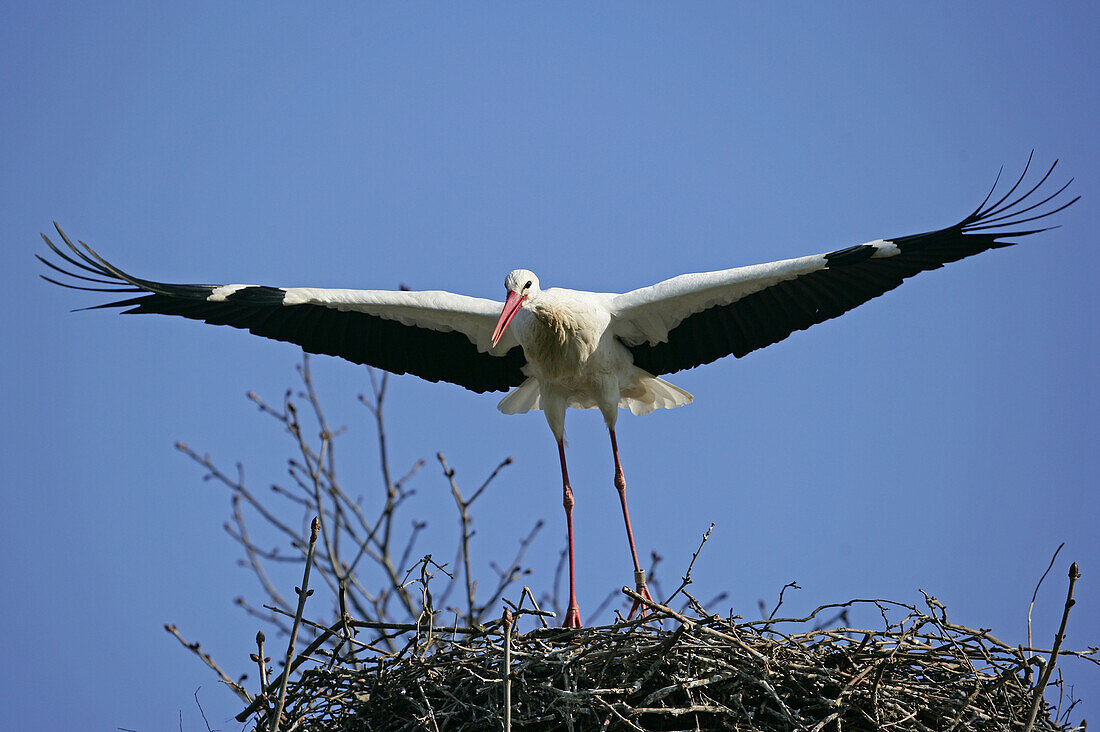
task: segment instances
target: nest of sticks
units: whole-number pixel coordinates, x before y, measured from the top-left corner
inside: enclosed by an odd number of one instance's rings
[[[259,670],[257,690],[245,689],[245,674],[234,679],[172,623],[165,629],[210,667],[246,706],[236,719],[264,732],[299,730],[853,730],[1084,730],[1068,722],[1076,703],[1056,667],[1059,659],[1070,654],[1098,664],[1098,649],[1061,650],[1078,570],[1073,563],[1061,625],[1049,649],[1032,647],[1029,609],[1027,647],[1009,645],[989,633],[949,622],[942,604],[927,595],[921,607],[882,600],[860,600],[824,606],[802,618],[777,618],[784,594],[767,618],[755,621],[709,612],[724,596],[699,604],[688,591],[693,566],[711,531],[705,532],[678,589],[659,604],[623,587],[624,603],[643,602],[645,617],[577,631],[552,628],[524,579],[523,556],[542,524],[537,521],[508,565],[490,564],[497,581],[478,583],[471,574],[472,506],[512,459],[504,459],[475,492],[464,492],[442,454],[437,456],[460,518],[461,533],[451,571],[426,555],[403,575],[425,522],[414,520],[407,535],[389,531],[412,489],[406,483],[425,462],[417,461],[403,478],[392,481],[381,414],[387,379],[371,379],[372,395],[360,398],[376,420],[385,494],[372,518],[370,506],[342,489],[335,466],[333,440],[342,432],[327,423],[305,359],[299,370],[305,391],[287,391],[281,405],[248,396],[294,440],[288,485],[272,485],[272,495],[291,502],[273,504],[246,485],[240,464],[235,475],[184,445],[178,447],[232,494],[233,515],[225,530],[238,542],[270,601],[257,608],[240,597],[238,605],[288,638],[284,653],[266,645],[261,631],[251,660]],[[255,539],[245,520],[248,506],[276,536],[291,540],[290,554]],[[303,572],[294,596],[278,589],[275,578],[288,566]],[[550,593],[541,596],[542,605],[556,606],[564,552]],[[665,596],[652,573],[648,583],[657,596]],[[319,588],[329,602],[306,601]],[[519,604],[505,599],[522,587]]]
[[[1057,649],[1064,625],[1052,650],[1014,647],[985,632],[948,622],[943,606],[926,595],[926,608],[879,600],[860,600],[819,608],[808,617],[739,622],[737,618],[711,615],[698,605],[684,612],[651,602],[646,617],[577,631],[546,627],[543,611],[519,610],[481,628],[403,626],[374,623],[351,624],[406,640],[402,652],[349,664],[336,653],[306,669],[288,687],[279,729],[338,730],[882,730],[1074,730],[1068,720],[1075,702],[1061,693],[1060,679],[1050,680],[1059,655],[1076,655],[1096,662],[1094,649],[1086,653]],[[841,611],[831,622],[847,618],[847,608],[869,608],[882,618],[882,628],[821,627],[823,616]],[[250,709],[259,730],[271,729],[272,711],[263,696]],[[524,613],[537,617],[542,625],[524,633],[515,628]],[[1048,684],[1059,687],[1058,701],[1052,706],[1043,694]]]

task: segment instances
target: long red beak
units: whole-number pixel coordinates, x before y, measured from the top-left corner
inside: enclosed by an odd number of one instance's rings
[[[514,291],[509,291],[508,295],[501,314],[498,320],[492,335],[492,345],[495,347],[506,329],[521,307],[524,298]]]

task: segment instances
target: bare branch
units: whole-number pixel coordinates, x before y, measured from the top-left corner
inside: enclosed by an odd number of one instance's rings
[[[298,630],[301,624],[307,598],[314,593],[307,588],[320,526],[319,518],[314,518],[304,570],[301,588],[296,588],[299,599],[288,645],[284,667],[287,671],[283,674],[280,685],[278,699],[274,715],[274,720],[270,728],[272,732],[278,732],[282,713],[285,703],[286,693]]]
[[[1024,732],[1030,732],[1035,721],[1039,707],[1043,699],[1043,694],[1056,664],[1060,647],[1064,639],[1070,611],[1075,603],[1073,596],[1075,584],[1080,575],[1077,563],[1073,562],[1069,569],[1068,576],[1069,580],[1066,600],[1059,628],[1054,640],[1049,659],[1036,685],[1027,723]]]
[[[172,635],[186,648],[191,651],[197,656],[210,668],[215,671],[226,685],[239,697],[247,703],[252,703],[252,698],[242,686],[230,678],[210,656],[201,650],[198,642],[188,642],[180,633],[174,624],[166,624],[163,628]]]
[[[1028,608],[1027,619],[1027,636],[1028,646],[1032,646],[1032,625],[1031,620],[1032,616],[1032,612],[1039,589],[1042,583],[1052,567],[1058,555],[1066,543],[1062,542],[1052,556],[1047,568],[1042,575],[1037,583]]]

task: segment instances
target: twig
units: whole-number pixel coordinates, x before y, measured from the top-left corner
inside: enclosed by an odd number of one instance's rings
[[[787,589],[802,589],[795,580],[783,586],[780,592],[777,604],[766,619],[771,622],[774,618],[776,613],[783,603],[785,593]],[[768,625],[764,625],[764,629],[768,629]]]
[[[621,591],[633,599],[645,604],[651,609],[658,610],[693,628],[697,627],[703,632],[733,643],[757,660],[762,662],[766,660],[763,654],[747,645],[740,639],[726,633],[721,632],[700,624],[694,620],[665,606],[648,599],[624,585]]]
[[[541,624],[544,629],[550,627],[546,620],[547,617],[552,618],[556,617],[556,613],[552,611],[545,611],[540,609],[538,603],[529,587],[525,585],[521,593],[520,601],[518,604],[511,601],[506,598],[502,598],[504,603],[513,609],[515,615],[527,614],[536,616],[540,620]],[[534,609],[528,610],[522,607],[523,601],[525,597],[530,599]]]
[[[257,649],[257,653],[251,654],[251,659],[258,664],[259,670],[259,678],[260,686],[259,697],[265,697],[267,685],[267,662],[270,661],[270,657],[265,657],[264,650],[265,637],[262,631],[258,631],[256,637]]]
[[[245,551],[250,566],[268,594],[276,605],[287,607],[286,602],[270,580],[260,561],[255,546],[252,542],[247,531],[244,518],[240,508],[241,499],[240,495],[233,495],[232,500],[233,516],[238,528],[237,533],[232,532],[230,527],[227,523],[224,529],[241,544]]]
[[[208,654],[200,650],[199,642],[190,643],[184,639],[174,624],[166,624],[164,627],[166,631],[173,635],[183,646],[197,655],[206,665],[217,673],[225,684],[237,694],[245,703],[252,703],[252,698],[242,686],[227,675]]]
[[[1027,615],[1027,629],[1028,647],[1032,646],[1032,612],[1040,586],[1051,569],[1059,553],[1064,546],[1065,542],[1062,542],[1054,553],[1046,569],[1037,583],[1030,602]]]
[[[205,712],[198,697],[198,693],[201,687],[195,689],[195,691],[193,695],[196,703],[208,732],[212,732],[212,729],[208,720],[205,714]]]
[[[176,449],[182,452],[207,470],[204,480],[215,479],[242,496],[268,523],[292,539],[296,539],[299,535],[292,529],[279,519],[244,486],[243,477],[239,477],[236,481],[226,475],[215,466],[212,459],[209,455],[201,456],[183,442],[176,442]]]
[[[384,486],[386,493],[386,502],[383,517],[384,530],[382,544],[388,545],[392,526],[393,510],[398,492],[391,478],[383,413],[382,409],[388,383],[388,372],[383,372],[380,381],[374,369],[368,370],[374,396],[373,403],[360,395],[361,402],[368,407],[375,417],[378,437],[380,455],[382,456],[381,465]]]
[[[511,639],[513,623],[513,615],[511,610],[506,608],[503,615],[504,635],[504,651],[502,673],[504,684],[504,732],[511,732],[512,711],[511,696]]]
[[[460,491],[455,480],[455,470],[449,467],[442,453],[437,453],[437,459],[442,467],[444,475],[449,481],[453,497],[460,514],[460,520],[461,534],[459,552],[463,565],[466,593],[467,607],[466,622],[472,625],[475,621],[475,596],[476,588],[470,569],[470,553],[469,544],[471,537],[470,525],[472,521],[468,511],[469,501],[465,500]]]
[[[1068,575],[1069,581],[1067,596],[1058,632],[1055,636],[1050,658],[1045,667],[1036,685],[1028,720],[1024,732],[1030,732],[1034,723],[1044,691],[1057,662],[1058,651],[1065,636],[1069,613],[1074,604],[1073,593],[1075,584],[1080,575],[1077,563],[1073,562],[1070,567]]]
[[[286,678],[303,663],[329,639],[334,636],[341,628],[342,623],[338,622],[318,635],[316,639],[299,654],[294,663],[284,669],[280,675],[273,683],[283,684]],[[241,723],[258,710],[264,697],[259,697],[234,718]]]
[[[461,535],[457,552],[457,561],[462,561],[466,595],[466,622],[470,625],[477,625],[487,608],[495,604],[503,592],[514,580],[518,572],[518,565],[535,534],[540,529],[542,524],[538,522],[528,538],[521,542],[519,553],[508,571],[501,573],[501,581],[490,599],[479,607],[476,601],[477,584],[472,577],[470,542],[475,532],[471,531],[472,519],[469,509],[504,468],[513,462],[513,458],[507,457],[498,465],[484,482],[468,499],[463,496],[455,479],[456,471],[448,465],[443,453],[437,453],[437,458],[450,485],[452,494],[460,517]],[[442,602],[449,596],[451,586],[444,591]]]
[[[504,459],[493,471],[478,489],[474,493],[467,502],[468,506],[473,504],[482,493],[497,476],[501,471],[505,467],[512,464],[515,460],[510,456]]]
[[[559,551],[559,557],[555,569],[553,577],[551,594],[548,596],[544,595],[543,601],[553,607],[555,611],[560,611],[558,603],[558,599],[561,595],[560,588],[564,570],[568,554],[566,548]]]
[[[320,525],[319,519],[314,517],[311,527],[311,532],[303,575],[302,586],[295,589],[299,597],[297,609],[287,649],[285,664],[286,672],[283,674],[273,723],[268,727],[272,732],[278,732],[282,712],[284,708],[287,688],[297,635],[303,616],[306,600],[313,592],[307,588],[313,562]]]
[[[439,728],[435,713],[425,691],[424,690],[422,684],[418,684],[418,688],[426,706],[429,718],[432,722],[432,726],[435,732],[439,732]]]
[[[694,581],[691,576],[691,571],[697,559],[708,539],[715,525],[713,521],[703,535],[699,546],[694,553],[685,573],[681,579],[681,584],[664,602],[665,605],[670,605],[673,598]]]
[[[490,598],[482,604],[482,611],[489,606],[495,605],[498,600],[502,599],[503,594],[520,576],[530,573],[530,569],[523,569],[521,565],[527,551],[538,533],[544,527],[544,523],[540,518],[535,524],[530,533],[520,541],[520,546],[507,571],[500,570],[493,561],[489,565],[498,573],[500,580],[496,589]]]

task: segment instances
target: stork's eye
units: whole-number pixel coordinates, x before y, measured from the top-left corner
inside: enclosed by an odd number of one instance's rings
[[[523,289],[529,289],[532,285],[532,281],[528,281],[524,286]]]

